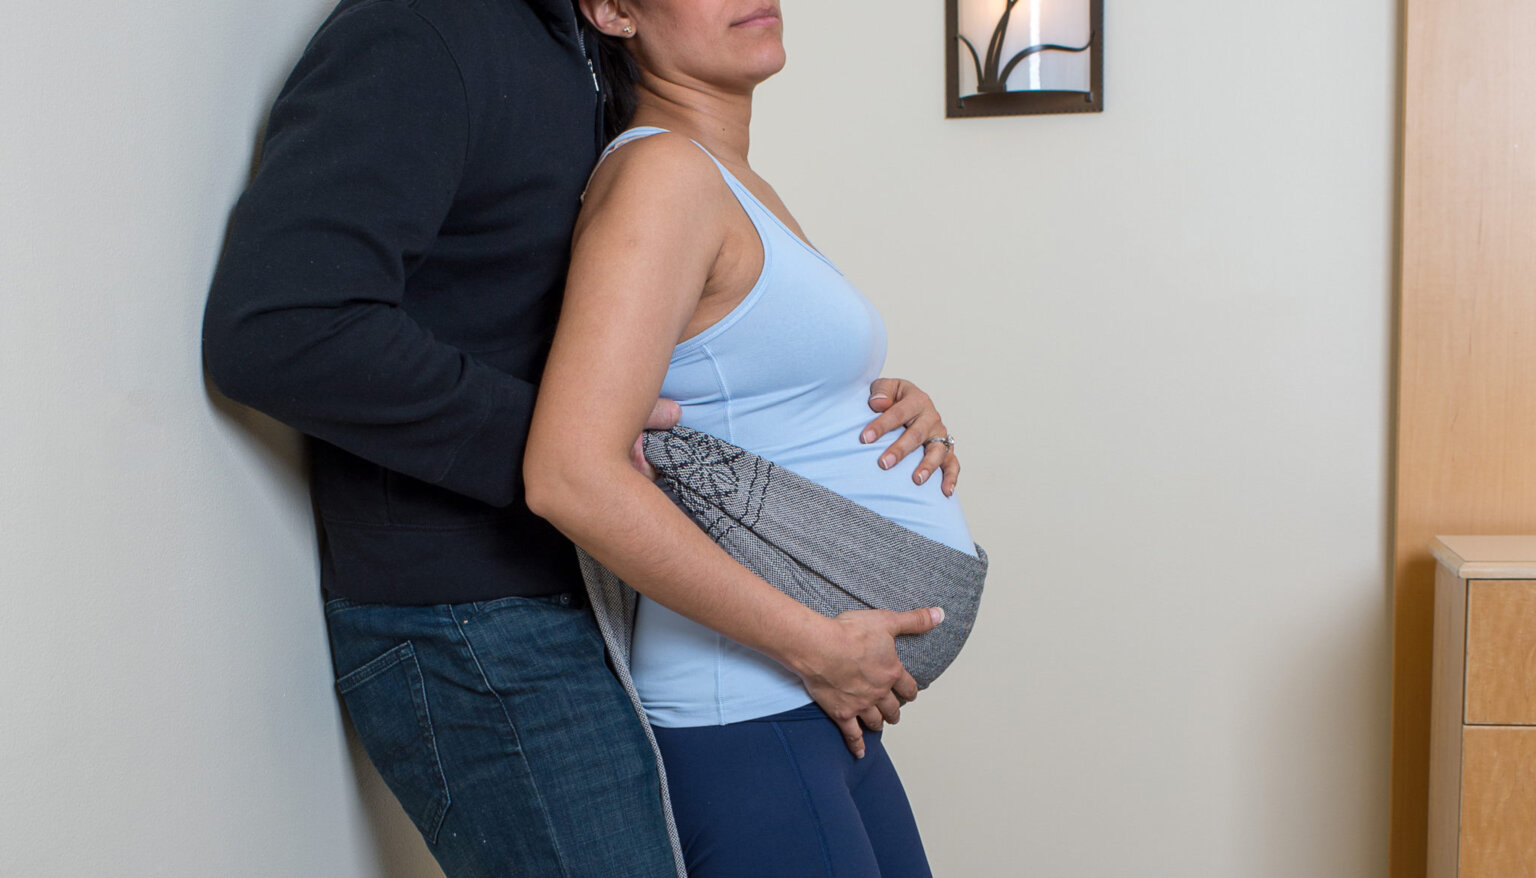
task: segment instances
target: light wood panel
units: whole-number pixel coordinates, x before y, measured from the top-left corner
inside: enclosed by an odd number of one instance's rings
[[[1473,724],[1504,725],[1536,725],[1536,581],[1503,581],[1475,580],[1468,584],[1467,606],[1465,723]],[[1536,823],[1530,831],[1536,836]]]
[[[1531,0],[1405,0],[1406,26],[1401,263],[1394,540],[1395,549],[1391,876],[1419,878],[1425,876],[1434,566],[1427,549],[1434,533],[1536,533],[1536,51],[1536,3]]]
[[[1464,729],[1464,784],[1462,841],[1459,858],[1462,875],[1471,878],[1529,878],[1536,873],[1536,795],[1536,727],[1475,726]]]
[[[1433,717],[1431,733],[1432,771],[1428,783],[1430,807],[1428,814],[1427,878],[1452,878],[1456,875],[1460,822],[1461,772],[1464,690],[1464,644],[1467,608],[1467,584],[1447,568],[1441,565],[1436,571],[1435,594],[1434,639],[1438,646],[1433,659]]]

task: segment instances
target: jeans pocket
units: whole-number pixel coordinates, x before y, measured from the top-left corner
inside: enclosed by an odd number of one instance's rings
[[[341,598],[330,598],[324,601],[323,612],[328,615],[333,613],[355,608],[363,605],[349,599]]]
[[[450,802],[448,786],[441,765],[433,731],[423,677],[411,643],[405,642],[340,678],[336,685],[369,758],[426,840],[435,843]]]

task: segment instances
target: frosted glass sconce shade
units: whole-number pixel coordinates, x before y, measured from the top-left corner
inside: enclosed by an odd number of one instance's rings
[[[947,117],[1053,113],[1100,112],[1103,108],[1103,0],[946,0]]]

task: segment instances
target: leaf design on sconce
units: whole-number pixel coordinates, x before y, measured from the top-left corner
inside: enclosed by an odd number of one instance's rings
[[[977,89],[980,94],[1005,92],[1007,80],[1019,63],[1033,55],[1052,50],[1079,53],[1088,50],[1092,44],[1092,37],[1086,45],[1077,47],[1054,44],[1039,44],[1025,48],[1012,57],[1005,66],[1001,64],[1001,55],[1013,9],[1020,0],[1007,0],[1007,5],[990,39],[984,60],[972,42],[962,34],[957,37],[970,52],[977,74]]]

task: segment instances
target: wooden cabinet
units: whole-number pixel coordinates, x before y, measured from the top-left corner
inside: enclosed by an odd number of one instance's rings
[[[1536,537],[1437,537],[1433,547],[1438,566],[1435,599],[1428,858],[1427,878],[1529,878],[1536,875]]]

